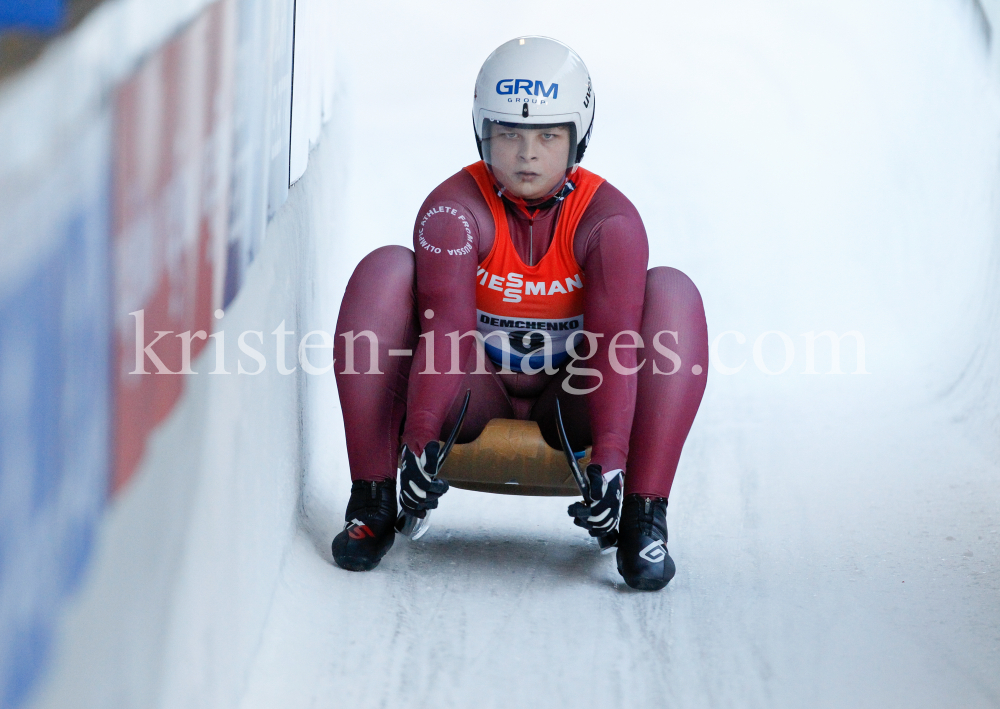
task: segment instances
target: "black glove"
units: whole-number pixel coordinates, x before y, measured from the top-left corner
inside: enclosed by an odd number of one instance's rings
[[[610,471],[605,477],[600,466],[595,464],[587,465],[585,473],[587,479],[589,496],[592,502],[582,501],[576,502],[569,506],[568,514],[573,517],[575,524],[588,530],[591,536],[598,537],[606,535],[617,527],[620,515],[623,487],[623,470]]]
[[[449,483],[445,480],[436,477],[440,464],[441,444],[437,441],[431,441],[426,445],[422,454],[418,457],[404,445],[402,451],[402,465],[399,476],[400,496],[400,503],[403,512],[422,519],[426,516],[426,511],[437,508],[439,499],[449,488]]]

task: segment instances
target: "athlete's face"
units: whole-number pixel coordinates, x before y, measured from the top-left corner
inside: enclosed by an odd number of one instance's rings
[[[526,200],[532,200],[544,197],[556,188],[565,176],[570,151],[570,129],[564,126],[555,126],[540,128],[507,127],[496,125],[491,130],[490,149],[491,166],[496,177],[509,193]]]

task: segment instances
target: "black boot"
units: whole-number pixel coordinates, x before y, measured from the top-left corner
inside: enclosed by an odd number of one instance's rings
[[[621,514],[617,555],[617,567],[628,586],[641,590],[661,590],[675,575],[675,564],[667,552],[667,531],[666,522],[667,500],[663,498],[649,498],[636,494],[625,496]]]
[[[345,529],[334,538],[332,545],[333,559],[343,569],[355,571],[367,571],[375,568],[393,544],[395,533],[394,525],[397,517],[396,483],[392,478],[381,482],[357,481],[353,483],[345,517]]]

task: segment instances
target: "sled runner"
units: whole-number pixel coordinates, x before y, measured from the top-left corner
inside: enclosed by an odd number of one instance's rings
[[[453,446],[450,455],[447,479],[451,485],[458,488],[491,493],[548,496],[583,497],[588,504],[592,502],[591,492],[583,472],[590,460],[590,447],[579,457],[571,453],[561,413],[561,406],[557,400],[557,428],[563,450],[558,452],[544,441],[537,422],[505,419],[492,419],[474,442]],[[612,531],[597,538],[602,553],[609,553],[616,547],[618,539],[617,530]]]
[[[563,450],[558,452],[545,442],[536,422],[506,419],[492,419],[475,440],[466,444],[455,444],[467,411],[471,392],[467,391],[458,420],[443,448],[439,470],[440,477],[455,487],[479,492],[541,496],[582,496],[589,505],[592,501],[589,485],[583,472],[590,458],[590,448],[581,454],[571,452],[558,399],[556,403],[557,429]],[[401,510],[396,525],[396,530],[415,541],[427,531],[429,510],[421,519]],[[597,538],[602,554],[613,550],[617,543],[617,530]],[[449,462],[447,477],[444,473],[445,459]]]

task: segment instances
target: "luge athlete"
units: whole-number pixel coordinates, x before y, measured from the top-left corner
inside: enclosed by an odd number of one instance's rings
[[[543,37],[522,37],[503,44],[485,61],[476,83],[472,114],[481,161],[460,170],[429,194],[416,219],[413,251],[395,245],[375,250],[359,263],[348,284],[338,319],[334,356],[353,484],[344,529],[332,542],[334,559],[343,569],[372,570],[393,544],[397,514],[396,467],[401,455],[400,506],[421,519],[449,486],[436,477],[441,437],[453,428],[467,389],[472,394],[459,443],[475,439],[493,417],[536,420],[547,443],[559,449],[554,414],[558,395],[573,449],[594,446],[587,471],[594,501],[570,505],[574,522],[599,537],[618,526],[617,565],[628,586],[653,590],[666,586],[676,570],[667,550],[666,508],[676,466],[705,389],[708,360],[707,330],[701,297],[691,280],[678,270],[662,267],[647,270],[648,245],[643,223],[631,202],[603,178],[579,167],[591,135],[595,98],[588,71],[579,56],[563,43]],[[379,373],[359,374],[373,355]],[[458,338],[458,358],[452,362],[452,339]]]

